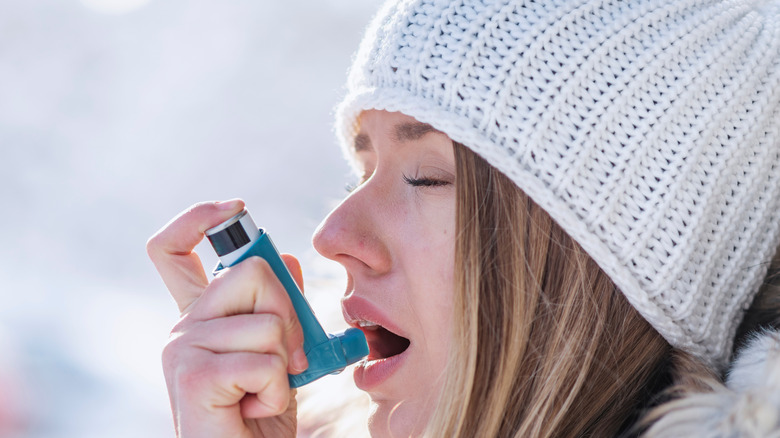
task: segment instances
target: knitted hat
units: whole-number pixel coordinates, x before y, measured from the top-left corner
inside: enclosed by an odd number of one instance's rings
[[[601,266],[633,305],[671,344],[720,367],[728,359],[736,328],[760,285],[780,237],[780,1],[630,0],[407,0],[386,4],[369,28],[350,73],[347,96],[337,110],[337,128],[344,146],[351,144],[359,114],[364,108],[398,111],[431,125],[474,151],[505,174],[555,219]]]

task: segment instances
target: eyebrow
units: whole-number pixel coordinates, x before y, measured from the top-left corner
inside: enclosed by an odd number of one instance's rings
[[[396,142],[400,143],[418,140],[426,135],[430,133],[443,133],[430,125],[430,124],[418,122],[399,123],[393,127],[393,138]],[[360,152],[370,149],[371,145],[371,141],[367,134],[361,133],[355,137],[354,144],[354,152]]]
[[[371,143],[369,137],[365,133],[360,133],[355,137],[354,142],[354,152],[361,152],[369,150],[371,147]]]
[[[403,142],[417,140],[432,132],[441,133],[429,124],[418,122],[411,122],[409,123],[404,123],[394,126],[394,137],[397,142]]]

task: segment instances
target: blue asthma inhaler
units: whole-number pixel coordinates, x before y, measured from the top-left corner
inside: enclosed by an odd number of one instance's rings
[[[365,336],[362,331],[352,328],[337,334],[326,334],[280,256],[269,236],[264,229],[256,227],[246,208],[242,212],[205,232],[221,261],[214,270],[215,276],[220,270],[234,265],[251,256],[258,256],[266,260],[286,290],[291,300],[304,333],[304,341],[303,346],[309,365],[305,371],[297,375],[288,375],[290,386],[294,388],[300,387],[328,374],[337,374],[347,366],[354,363],[368,355],[369,351]]]

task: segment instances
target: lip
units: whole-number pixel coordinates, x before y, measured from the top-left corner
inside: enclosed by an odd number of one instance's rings
[[[377,387],[392,377],[401,367],[407,358],[412,346],[411,344],[404,352],[388,358],[370,360],[365,359],[357,364],[354,370],[353,376],[356,386],[363,391],[368,391]],[[380,309],[364,298],[351,294],[342,300],[342,311],[345,321],[351,326],[363,330],[357,323],[362,320],[373,322],[400,336],[409,339]]]

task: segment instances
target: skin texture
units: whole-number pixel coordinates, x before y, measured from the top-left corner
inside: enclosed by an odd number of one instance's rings
[[[416,435],[425,427],[441,387],[451,329],[455,235],[455,166],[452,142],[446,135],[403,114],[368,110],[361,115],[361,129],[356,142],[355,159],[363,174],[360,183],[323,222],[312,237],[314,246],[322,255],[343,264],[349,281],[341,304],[348,322],[357,327],[360,320],[379,324],[410,341],[404,353],[383,360],[374,331],[365,329],[372,350],[367,361],[355,368],[355,382],[371,396],[373,408],[368,428],[375,437]],[[163,365],[178,437],[295,437],[297,426],[295,392],[288,387],[287,373],[298,374],[308,366],[302,347],[303,334],[287,294],[266,263],[256,256],[222,272],[210,282],[194,249],[204,236],[204,231],[232,217],[245,206],[242,200],[196,204],[172,220],[147,242],[147,251],[181,311],[181,319],[173,329],[163,355]],[[294,256],[282,256],[301,288],[301,268]]]
[[[429,418],[441,384],[450,334],[455,242],[455,167],[452,143],[447,136],[402,114],[382,111],[365,111],[360,118],[361,128],[356,143],[355,160],[363,175],[361,183],[322,223],[312,239],[315,247],[322,255],[343,264],[348,276],[348,285],[342,305],[348,322],[355,317],[371,318],[411,341],[401,363],[394,366],[388,376],[379,380],[365,377],[367,366],[357,366],[355,373],[356,384],[371,395],[373,406],[369,427],[373,436],[406,436],[420,432]]]

